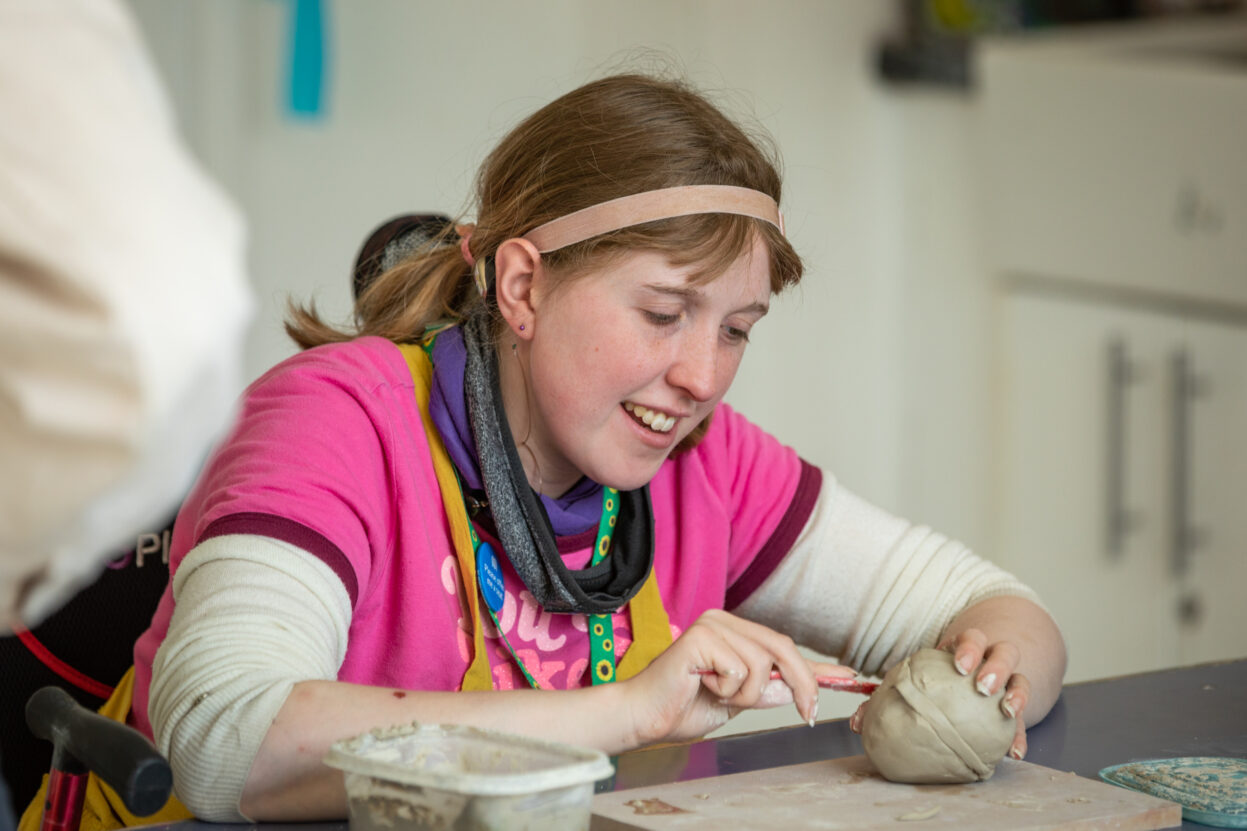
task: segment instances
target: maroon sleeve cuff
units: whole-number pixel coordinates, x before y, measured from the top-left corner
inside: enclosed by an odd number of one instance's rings
[[[765,581],[785,557],[805,526],[814,507],[821,489],[822,479],[821,470],[802,459],[800,475],[795,493],[789,507],[775,530],[746,570],[728,589],[725,601],[725,609],[730,610],[740,605]]]
[[[243,534],[262,536],[286,542],[308,552],[324,563],[337,575],[347,592],[353,609],[358,597],[358,581],[350,562],[338,547],[317,531],[285,517],[256,512],[242,512],[224,516],[213,521],[199,537],[197,544],[211,538],[228,535]]]

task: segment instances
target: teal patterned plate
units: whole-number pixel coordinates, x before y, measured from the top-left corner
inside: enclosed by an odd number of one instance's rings
[[[1109,783],[1182,804],[1184,820],[1222,828],[1247,828],[1247,759],[1220,757],[1185,757],[1132,762],[1111,766],[1099,771],[1100,778]]]

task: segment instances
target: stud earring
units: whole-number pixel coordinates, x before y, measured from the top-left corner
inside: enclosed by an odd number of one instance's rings
[[[520,332],[525,331],[525,324],[521,323],[518,328]]]

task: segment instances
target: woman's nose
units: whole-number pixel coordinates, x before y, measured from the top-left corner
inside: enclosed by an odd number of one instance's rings
[[[688,396],[698,402],[710,401],[717,393],[718,347],[718,335],[717,330],[711,337],[701,334],[686,339],[680,344],[668,374],[668,381],[674,386],[685,391]]]

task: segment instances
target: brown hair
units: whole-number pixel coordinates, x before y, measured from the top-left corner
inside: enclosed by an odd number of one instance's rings
[[[537,111],[512,130],[484,161],[476,182],[477,223],[469,241],[474,258],[490,257],[503,242],[558,217],[618,197],[661,188],[699,184],[733,185],[759,190],[780,201],[782,185],[770,141],[753,138],[685,83],[635,74],[609,76],[577,88]],[[446,320],[462,320],[482,301],[451,229],[375,279],[355,302],[353,332],[342,331],[323,323],[312,306],[291,305],[286,330],[302,348],[374,334],[400,343],[419,340],[427,328]],[[615,231],[542,255],[543,262],[559,275],[569,277],[628,249],[663,251],[675,265],[698,265],[697,279],[707,281],[719,275],[750,247],[755,233],[760,235],[769,253],[772,292],[797,284],[803,271],[801,260],[781,233],[768,223],[733,214],[705,214],[655,221]]]

